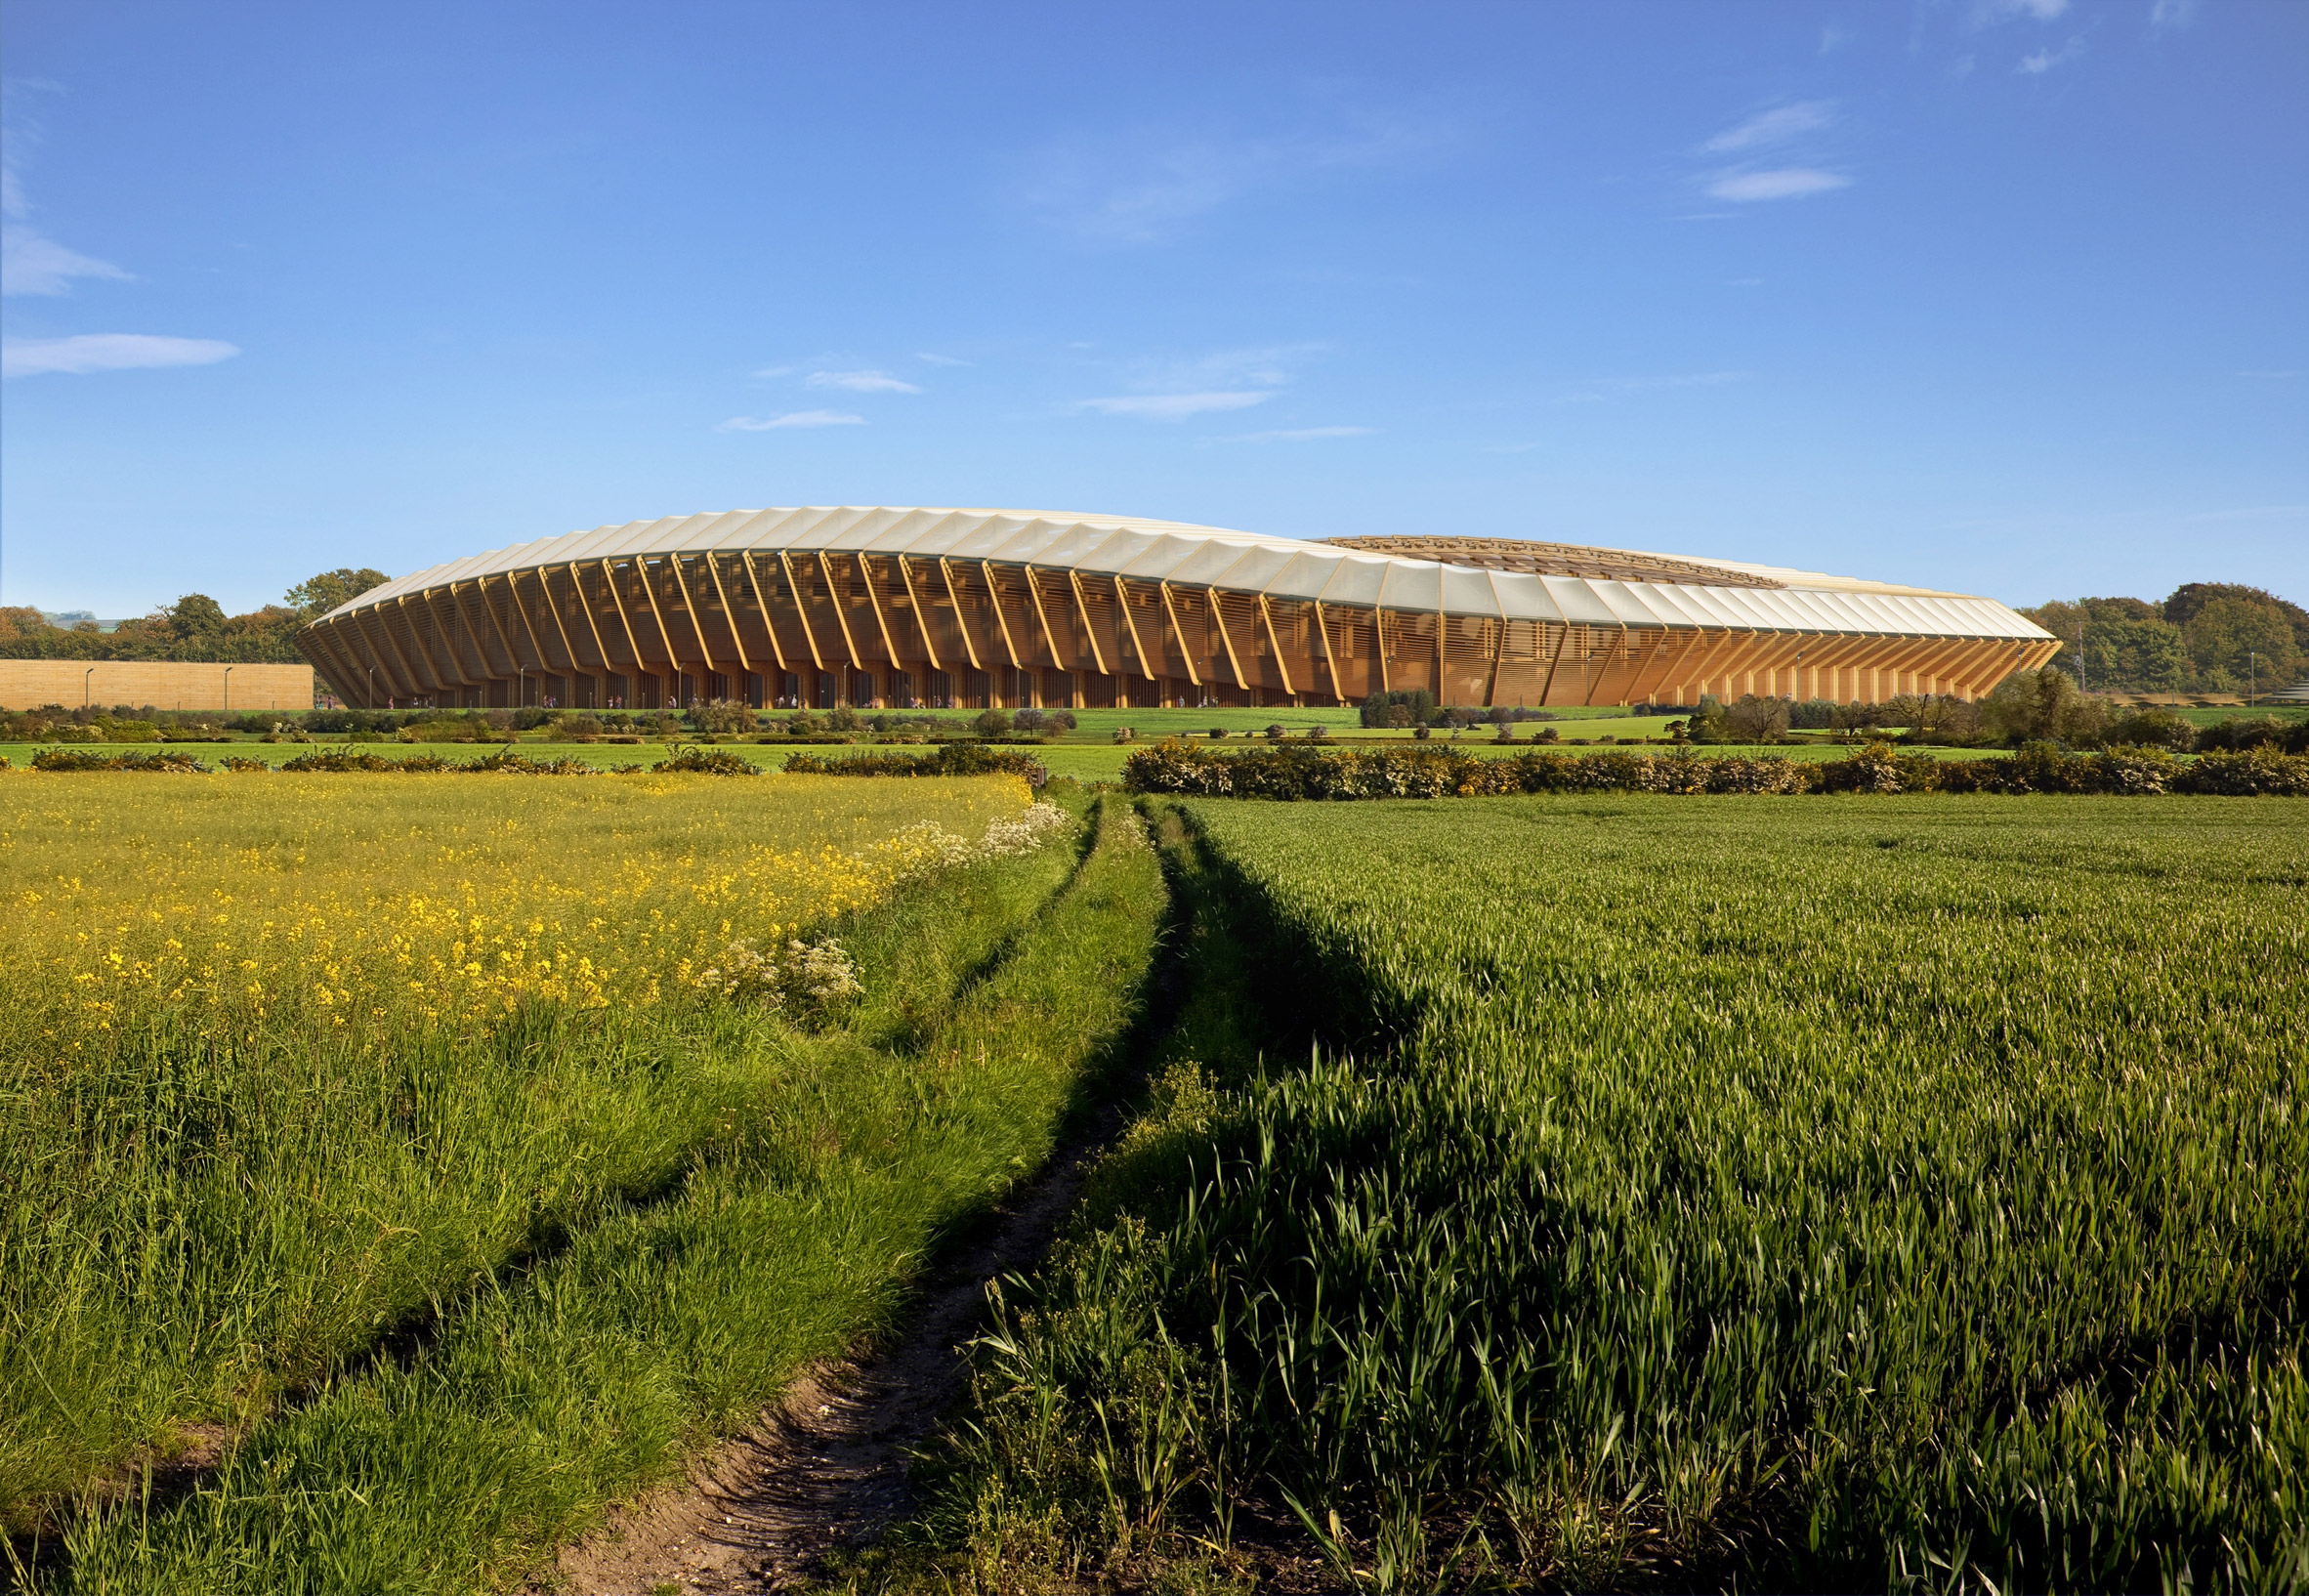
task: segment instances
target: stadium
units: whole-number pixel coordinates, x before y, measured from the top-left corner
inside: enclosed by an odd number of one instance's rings
[[[706,514],[601,527],[479,554],[388,582],[316,619],[296,641],[342,696],[357,706],[660,708],[730,698],[760,708],[1310,706],[1354,704],[1376,693],[1424,690],[1446,704],[1531,707],[1697,701],[1702,693],[1880,701],[1904,693],[1981,697],[2011,672],[2043,665],[2060,646],[2049,634],[1992,599],[1762,566],[1483,536],[1374,536],[1310,541],[1142,519],[1001,510],[797,507]]]

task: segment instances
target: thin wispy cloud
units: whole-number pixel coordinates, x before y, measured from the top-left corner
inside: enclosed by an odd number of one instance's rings
[[[88,334],[47,339],[11,340],[0,345],[0,376],[13,378],[51,373],[85,374],[107,371],[209,365],[240,355],[239,347],[225,341],[153,335],[116,334]]]
[[[1801,198],[1850,187],[1851,180],[1843,175],[1807,166],[1727,173],[1710,182],[1705,190],[1712,199],[1741,203]]]
[[[2017,19],[2027,19],[2042,22],[2056,20],[2070,9],[2070,0],[1979,0],[1975,12],[1976,25]]]
[[[2158,30],[2186,27],[2193,22],[2200,8],[2200,0],[2155,0],[2150,16],[2151,28]]]
[[[2024,57],[2015,69],[2023,75],[2041,75],[2081,55],[2085,47],[2081,36],[2071,37],[2059,50],[2042,49]]]
[[[1818,101],[1792,104],[1769,109],[1714,136],[1700,147],[1705,153],[1722,153],[1774,145],[1827,127],[1833,121],[1833,102]]]
[[[751,374],[755,379],[771,380],[790,375],[795,368],[789,365],[777,365],[758,369]]]
[[[1807,197],[1850,186],[1851,178],[1821,164],[1826,142],[1820,137],[1837,121],[1834,101],[1805,101],[1768,107],[1723,130],[1699,147],[1700,155],[1735,156],[1737,162],[1699,174],[1705,194],[1714,200],[1742,204]]]
[[[917,395],[924,391],[918,386],[878,370],[827,371],[814,371],[807,380],[808,386],[816,388],[833,388],[861,393],[895,393]]]
[[[1115,363],[1129,394],[1077,400],[1076,411],[1174,422],[1200,413],[1240,409],[1265,401],[1291,381],[1291,366],[1327,346],[1308,341],[1304,343],[1242,347],[1185,357],[1161,357]]]
[[[12,127],[0,135],[0,295],[59,296],[69,293],[75,278],[131,280],[132,274],[113,264],[79,253],[56,241],[30,220],[31,210],[19,168],[18,147],[26,136]]]
[[[806,429],[865,424],[864,418],[859,414],[823,409],[812,409],[764,418],[745,416],[734,417],[719,423],[714,430],[722,432],[763,432],[785,429]]]
[[[1350,424],[1290,429],[1282,429],[1236,435],[1216,440],[1220,441],[1256,443],[1285,441],[1304,441],[1370,436],[1375,435],[1380,429]]]
[[[1259,404],[1274,397],[1271,391],[1224,391],[1216,392],[1136,395],[1089,399],[1079,401],[1076,408],[1110,416],[1123,416],[1161,421],[1178,421],[1205,412],[1237,410]]]
[[[1013,200],[1048,226],[1094,245],[1144,245],[1170,237],[1190,222],[1239,198],[1340,173],[1406,169],[1428,158],[1452,138],[1448,127],[1435,120],[1364,115],[1333,117],[1333,124],[1262,133],[1227,128],[1142,128],[1110,135],[1082,135],[1047,147],[1034,154],[1013,191]]]
[[[974,363],[967,360],[932,353],[924,352],[917,354],[916,358],[931,364],[944,367],[967,367]]]

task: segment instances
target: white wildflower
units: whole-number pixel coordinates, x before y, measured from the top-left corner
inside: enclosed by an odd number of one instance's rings
[[[1010,857],[1033,852],[1059,834],[1072,827],[1072,819],[1062,809],[1045,801],[1036,801],[1015,819],[990,821],[978,850],[982,858]]]
[[[811,943],[789,939],[784,947],[760,950],[747,939],[735,940],[723,951],[720,963],[699,973],[694,985],[724,996],[751,1000],[799,1023],[822,1020],[835,1005],[863,993],[855,963],[836,939],[821,937]]]

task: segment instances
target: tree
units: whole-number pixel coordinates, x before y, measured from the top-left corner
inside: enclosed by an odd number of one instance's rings
[[[2299,650],[2309,653],[2309,610],[2257,587],[2226,583],[2191,583],[2183,585],[2165,600],[2161,609],[2161,617],[2170,624],[2185,628],[2203,609],[2216,600],[2231,599],[2271,606],[2284,615]]]
[[[1981,706],[1984,730],[2009,743],[2047,739],[2090,747],[2101,741],[2110,718],[2107,699],[2080,692],[2072,676],[2049,664],[2036,672],[2019,672],[2005,679]]]
[[[325,613],[391,579],[384,573],[372,568],[341,567],[318,573],[290,588],[284,596],[284,602],[302,617],[311,618]]]
[[[182,596],[174,606],[168,607],[161,612],[177,639],[186,640],[224,630],[229,619],[218,602],[205,594],[193,593]]]
[[[1748,693],[1725,709],[1724,723],[1727,735],[1736,742],[1758,743],[1781,741],[1789,726],[1789,700],[1776,696],[1762,697]]]
[[[2086,598],[2074,601],[2056,601],[2020,612],[2051,632],[2064,645],[2054,663],[2065,672],[2076,675],[2080,631],[2085,683],[2091,690],[2151,693],[2178,691],[2189,670],[2181,631],[2162,617],[2158,607],[2134,598]]]
[[[2188,653],[2201,676],[2209,681],[2225,678],[2231,685],[2242,686],[2256,675],[2265,683],[2288,686],[2300,667],[2301,655],[2288,619],[2273,600],[2222,596],[2209,600],[2197,609],[2183,628]]]

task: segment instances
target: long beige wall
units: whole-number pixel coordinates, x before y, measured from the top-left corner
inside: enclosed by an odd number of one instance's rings
[[[119,705],[175,710],[310,710],[314,704],[314,672],[310,664],[221,664],[197,662],[99,661],[0,659],[0,709],[25,709],[51,705],[107,708]]]

